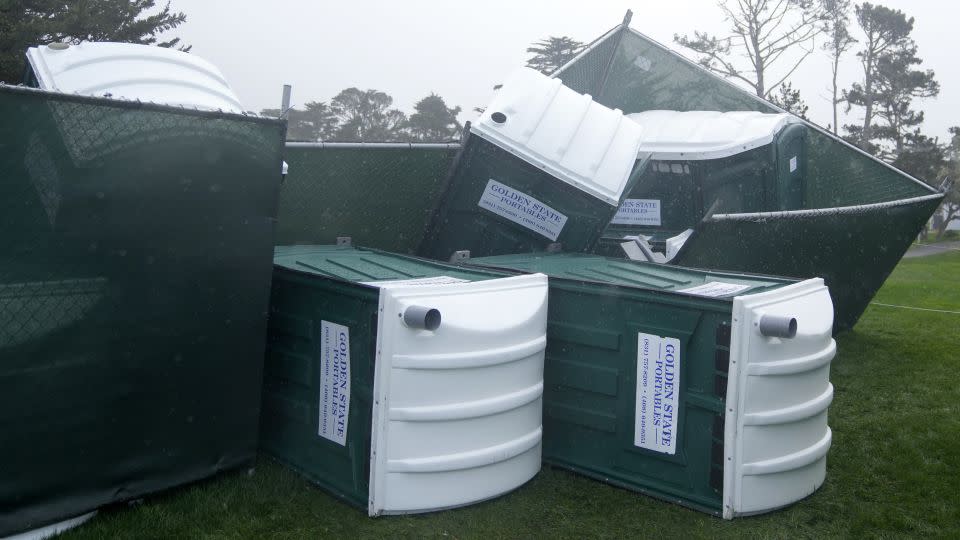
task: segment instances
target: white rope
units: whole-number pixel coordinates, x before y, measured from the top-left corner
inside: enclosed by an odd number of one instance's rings
[[[956,314],[960,315],[960,311],[942,310],[938,309],[922,308],[918,307],[897,305],[873,302],[871,304],[879,306],[896,308],[921,311],[943,313],[952,314]]]

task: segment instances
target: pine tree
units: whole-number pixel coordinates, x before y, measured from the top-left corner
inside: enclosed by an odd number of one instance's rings
[[[86,41],[111,41],[155,45],[163,47],[176,47],[181,43],[178,37],[161,42],[161,35],[180,26],[187,19],[183,12],[172,12],[168,1],[162,9],[152,14],[156,6],[155,0],[88,0],[81,2],[69,2],[53,0],[1,0],[0,5],[0,81],[19,83],[25,70],[25,52],[28,47],[58,42],[77,44]],[[180,47],[186,51],[190,47]]]
[[[801,97],[799,89],[794,89],[791,83],[787,82],[778,87],[778,91],[770,97],[771,101],[783,109],[800,117],[806,119],[806,115],[809,109],[809,107]]]
[[[461,111],[461,107],[448,108],[444,100],[438,95],[432,93],[415,104],[415,112],[409,117],[408,127],[413,138],[420,141],[448,141],[458,138],[462,127],[457,118]]]
[[[865,3],[855,8],[857,21],[865,36],[864,47],[858,54],[863,68],[863,80],[854,84],[844,95],[848,113],[852,107],[862,108],[864,117],[861,124],[845,126],[847,138],[864,149],[873,153],[884,152],[889,159],[894,159],[903,149],[906,134],[911,133],[923,120],[922,114],[911,110],[913,98],[936,96],[940,89],[932,71],[913,69],[923,62],[917,55],[917,48],[911,37],[914,20],[898,10]],[[893,146],[884,148],[884,141]]]
[[[583,43],[567,36],[550,36],[532,44],[525,52],[535,54],[527,62],[527,66],[549,75],[574,58],[584,47]]]

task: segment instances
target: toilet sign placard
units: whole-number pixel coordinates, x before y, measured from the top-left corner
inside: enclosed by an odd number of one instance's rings
[[[350,401],[350,360],[349,327],[321,320],[320,351],[320,375],[319,416],[318,435],[345,447],[348,427]]]
[[[678,434],[681,353],[679,339],[643,333],[638,333],[638,339],[635,432],[634,443],[637,447],[672,455],[676,453],[676,441]]]

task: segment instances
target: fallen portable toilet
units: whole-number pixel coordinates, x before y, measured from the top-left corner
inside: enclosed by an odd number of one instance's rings
[[[655,110],[627,115],[642,126],[644,135],[639,155],[650,155],[650,163],[618,210],[604,234],[604,249],[619,254],[615,247],[625,239],[640,237],[646,240],[655,251],[663,253],[669,261],[700,221],[709,214],[796,210],[803,207],[804,147],[807,128],[790,114],[747,111],[720,112],[710,111],[673,111]]]
[[[495,255],[546,250],[559,243],[567,252],[593,249],[626,193],[644,169],[645,161],[637,158],[642,128],[617,110],[609,109],[530,68],[523,68],[509,77],[475,125],[470,126],[465,142],[452,167],[447,186],[419,248],[419,255],[449,261],[457,252],[468,251],[474,256]]]
[[[501,495],[524,484],[540,470],[543,358],[546,342],[547,278],[541,274],[517,276],[481,269],[469,269],[379,251],[342,246],[296,246],[276,248],[261,425],[261,448],[349,504],[367,509],[370,516],[424,512],[466,505]]]
[[[831,431],[827,424],[827,409],[834,395],[828,372],[837,347],[831,336],[833,313],[829,294],[821,279],[799,281],[752,275],[712,272],[581,254],[551,253],[469,259],[469,264],[493,269],[543,273],[549,276],[550,290],[544,400],[544,461],[619,486],[728,518],[772,511],[812,494],[824,482]]]

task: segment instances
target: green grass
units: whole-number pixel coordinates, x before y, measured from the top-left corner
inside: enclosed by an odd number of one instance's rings
[[[834,434],[826,483],[815,495],[787,509],[763,516],[726,521],[547,467],[533,481],[505,497],[468,508],[420,516],[367,518],[365,513],[338,502],[268,459],[261,459],[254,474],[235,473],[152,498],[138,506],[104,510],[94,521],[65,536],[70,539],[187,537],[206,538],[512,538],[546,537],[567,538],[679,537],[727,538],[960,537],[960,315],[871,306],[854,330],[841,336],[832,374],[836,392],[829,419]],[[903,260],[875,300],[883,303],[960,311],[960,252],[931,257]]]

